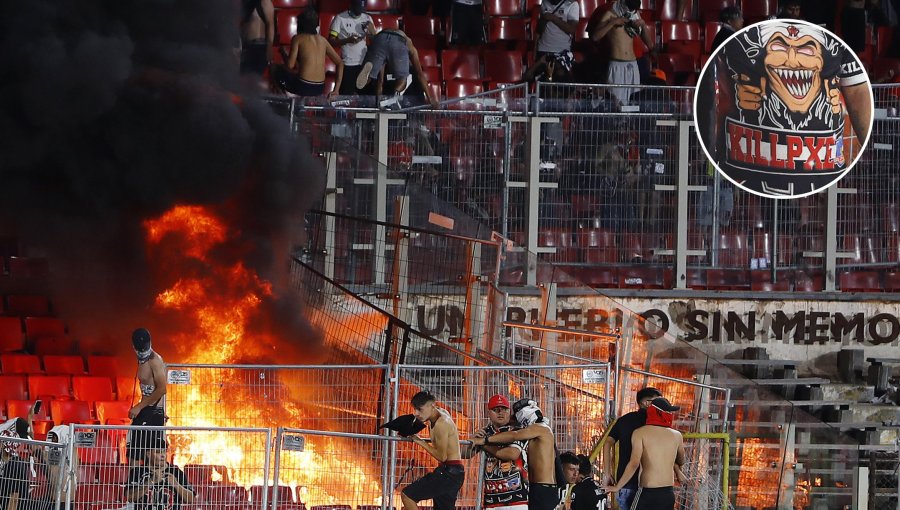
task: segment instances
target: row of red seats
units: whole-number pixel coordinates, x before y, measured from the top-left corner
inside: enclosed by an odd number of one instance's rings
[[[0,315],[13,315],[22,317],[31,316],[31,317],[52,315],[50,301],[48,297],[41,295],[8,295],[0,299]]]
[[[0,274],[5,274],[12,278],[25,279],[29,279],[46,278],[49,273],[49,266],[48,261],[44,258],[36,257],[4,256],[0,258]]]
[[[43,400],[47,399],[97,401],[118,400],[131,400],[135,392],[135,382],[133,378],[123,377],[86,376],[82,375],[25,375],[4,373],[0,378],[0,400]]]
[[[46,437],[46,431],[56,425],[63,425],[72,423],[84,424],[126,425],[132,423],[128,416],[131,405],[129,401],[113,400],[95,401],[73,400],[52,400],[44,400],[39,413],[34,417],[36,437]],[[30,400],[5,400],[6,417],[23,417],[27,415],[34,402]],[[41,425],[36,424],[41,421]]]
[[[129,374],[120,360],[114,356],[96,355],[89,355],[85,357],[78,355],[47,355],[39,356],[34,354],[4,353],[0,355],[0,371],[3,375],[18,374],[58,374],[81,375],[85,374],[95,376],[116,377]]]

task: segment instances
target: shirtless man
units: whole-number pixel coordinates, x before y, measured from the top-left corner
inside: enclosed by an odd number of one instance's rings
[[[241,14],[240,27],[242,47],[241,51],[240,70],[241,74],[253,73],[262,76],[268,64],[272,60],[275,29],[274,18],[274,8],[271,0],[241,0]]]
[[[435,406],[435,396],[425,391],[421,391],[412,397],[411,401],[416,419],[430,425],[431,445],[416,435],[411,436],[412,441],[419,445],[440,463],[437,468],[409,485],[401,492],[401,499],[405,510],[418,510],[418,501],[433,499],[433,510],[454,510],[457,497],[464,480],[464,468],[461,458],[458,429],[448,412]]]
[[[133,420],[131,426],[164,426],[166,421],[165,410],[165,400],[167,380],[164,360],[152,348],[151,337],[148,329],[140,328],[134,331],[132,335],[132,344],[136,354],[138,363],[137,377],[139,382],[142,396],[141,400],[129,410],[129,417]],[[144,458],[141,446],[136,447],[130,443],[135,436],[129,431],[127,455],[132,464]]]
[[[498,433],[484,438],[476,437],[472,439],[474,445],[500,445],[527,440],[527,453],[529,477],[529,497],[528,504],[529,510],[553,510],[560,503],[561,494],[557,484],[555,464],[556,454],[555,439],[549,424],[549,419],[545,418],[534,400],[522,399],[513,404],[516,419],[523,428],[516,430]]]
[[[338,94],[343,77],[344,64],[340,57],[327,40],[318,33],[319,15],[314,9],[307,9],[299,15],[297,20],[298,32],[292,39],[290,53],[286,65],[287,73],[283,69],[276,74],[276,81],[287,91],[299,96],[322,96],[325,91],[325,57],[329,58],[336,65],[337,71],[334,89],[328,93],[330,98]]]
[[[634,50],[633,36],[639,36],[650,51],[655,46],[646,28],[646,24],[637,12],[641,4],[640,0],[617,0],[615,4],[606,12],[602,16],[591,34],[591,40],[598,42],[609,36],[609,64],[606,79],[606,83],[620,85],[640,85],[640,74]],[[618,87],[610,89],[610,93],[614,95],[622,105],[627,105],[634,89]]]
[[[671,405],[664,397],[657,397],[648,408],[646,425],[637,429],[632,436],[632,455],[619,482],[614,486],[604,487],[609,492],[615,492],[621,489],[640,467],[639,487],[632,508],[639,510],[664,510],[675,509],[674,480],[676,475],[681,483],[685,483],[685,477],[679,466],[683,464],[685,455],[682,434],[672,428],[674,413],[681,408]]]
[[[373,38],[365,57],[362,69],[356,79],[356,88],[362,90],[372,83],[376,83],[375,96],[381,96],[385,79],[385,67],[389,69],[393,79],[393,85],[390,89],[391,94],[401,95],[412,82],[411,65],[422,89],[427,96],[432,106],[436,108],[438,103],[425,78],[417,50],[410,39],[402,30],[384,29]]]

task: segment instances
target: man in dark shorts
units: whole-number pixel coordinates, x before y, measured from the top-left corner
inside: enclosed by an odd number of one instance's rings
[[[603,448],[604,468],[601,477],[601,483],[610,484],[620,479],[631,456],[631,439],[634,431],[646,424],[646,409],[655,398],[663,396],[657,388],[647,387],[638,391],[636,395],[639,410],[628,413],[618,418],[613,424]],[[620,508],[630,509],[638,486],[638,477],[634,476],[626,482],[618,492],[616,497]],[[618,463],[614,464],[615,457],[614,452],[616,443],[619,450]]]
[[[152,349],[151,337],[148,329],[140,328],[134,331],[132,335],[132,345],[135,351],[138,363],[137,377],[140,387],[142,398],[129,412],[129,416],[132,420],[131,426],[164,426],[166,421],[165,407],[166,384],[167,384],[165,363],[159,354]],[[128,438],[127,456],[131,464],[139,462],[144,456],[140,448],[135,448],[135,434],[131,431]],[[153,434],[145,434],[147,438]]]
[[[464,480],[464,468],[461,458],[458,430],[449,413],[435,406],[435,396],[425,391],[421,391],[412,397],[411,401],[416,419],[430,426],[431,445],[416,435],[410,436],[413,441],[424,449],[440,463],[437,468],[409,485],[401,492],[401,499],[405,510],[418,510],[418,501],[433,499],[433,510],[454,510],[457,497]]]
[[[373,38],[366,54],[362,69],[357,77],[356,86],[359,90],[371,90],[368,85],[375,84],[375,96],[382,96],[384,84],[387,80],[386,71],[390,71],[392,84],[388,88],[389,94],[402,95],[412,82],[411,66],[422,90],[425,92],[432,106],[437,107],[438,103],[426,81],[419,58],[417,50],[407,35],[400,30],[384,29]]]

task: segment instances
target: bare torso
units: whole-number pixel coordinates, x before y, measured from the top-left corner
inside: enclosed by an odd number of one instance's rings
[[[241,20],[241,36],[243,41],[246,42],[252,41],[260,39],[265,39],[266,35],[265,24],[259,13],[258,9],[254,8]]]
[[[165,371],[164,361],[159,354],[155,353],[153,357],[145,363],[138,365],[137,376],[141,391],[141,396],[145,397],[151,394],[155,391],[156,387],[154,376],[154,371]],[[164,395],[158,403],[151,402],[150,404],[159,407],[165,407],[165,397]]]
[[[293,71],[297,72],[300,78],[306,81],[319,83],[325,81],[325,60],[328,43],[325,38],[317,34],[298,34],[293,37],[292,42],[292,55],[296,54],[296,64],[291,67],[295,62],[288,62],[288,66],[292,68]]]
[[[458,429],[449,414],[445,411],[440,409],[441,418],[436,421],[432,427],[431,434],[434,446],[443,462],[462,459],[461,455]]]
[[[634,41],[626,32],[624,27],[620,26],[613,26],[606,36],[609,43],[609,57],[616,60],[623,61],[632,61],[636,59],[634,51]],[[601,23],[617,17],[612,11],[609,11],[601,17]]]
[[[682,443],[682,437],[681,433],[671,428],[648,425],[635,430],[632,441],[641,440],[643,445],[640,468],[640,486],[648,488],[667,487],[674,486],[674,466],[679,447]]]
[[[531,425],[546,428],[546,433],[543,432],[535,438],[528,440],[527,447],[529,479],[532,483],[552,484],[556,483],[555,474],[555,441],[551,430],[547,427],[540,425]]]

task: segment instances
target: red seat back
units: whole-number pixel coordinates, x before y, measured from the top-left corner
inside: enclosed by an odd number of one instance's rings
[[[448,49],[441,52],[442,68],[442,73],[444,80],[458,79],[469,80],[479,80],[482,78],[480,66],[480,59],[478,51],[474,50],[462,50]],[[448,97],[461,97],[459,96],[451,96],[448,90]]]
[[[289,45],[293,36],[297,34],[297,16],[303,11],[300,9],[282,9],[276,11],[275,16],[276,37],[275,44],[280,45]]]
[[[73,393],[76,400],[92,401],[110,401],[114,399],[114,395],[112,383],[110,377],[84,376],[74,376],[72,379]]]
[[[35,339],[46,336],[57,336],[66,334],[66,328],[65,324],[61,319],[48,317],[27,317],[24,319],[26,336],[29,339]]]
[[[24,350],[26,346],[25,341],[25,336],[22,327],[21,319],[17,317],[0,317],[0,353],[7,352]]]
[[[91,407],[88,402],[75,400],[55,400],[51,402],[51,416],[53,420],[57,425],[73,423],[78,423],[85,424],[94,422],[91,412]]]
[[[9,314],[23,316],[45,316],[50,314],[50,301],[46,296],[38,295],[9,295],[7,298],[7,311]]]
[[[486,72],[492,81],[511,83],[520,80],[524,72],[524,65],[521,53],[516,51],[486,50],[484,53],[484,61]]]
[[[377,31],[388,29],[399,30],[402,20],[401,16],[394,14],[384,14],[386,13],[378,14],[371,14],[372,19]]]
[[[130,424],[131,420],[128,417],[128,413],[131,407],[131,403],[124,401],[108,400],[106,401],[99,401],[95,402],[95,408],[97,419],[103,424],[107,425],[126,424]]]
[[[32,399],[39,399],[48,396],[58,399],[69,399],[72,397],[71,386],[71,375],[30,375],[28,381],[29,393]]]
[[[27,385],[26,377],[23,375],[0,375],[0,401],[15,400],[28,400]]]
[[[88,355],[87,360],[88,374],[95,376],[116,377],[123,374],[127,371],[123,362],[112,356],[92,355]]]
[[[42,373],[43,371],[40,364],[40,360],[38,356],[27,354],[2,354],[0,357],[0,369],[5,374],[19,374]]]
[[[840,290],[846,292],[880,292],[882,289],[881,281],[879,273],[871,271],[856,271],[854,272],[844,272],[839,275],[839,282]]]
[[[84,374],[85,372],[84,360],[80,356],[70,355],[45,355],[43,358],[44,369],[47,374],[67,374],[71,375]]]
[[[491,17],[498,16],[522,16],[523,12],[523,4],[521,0],[484,0],[484,9],[486,14]]]

